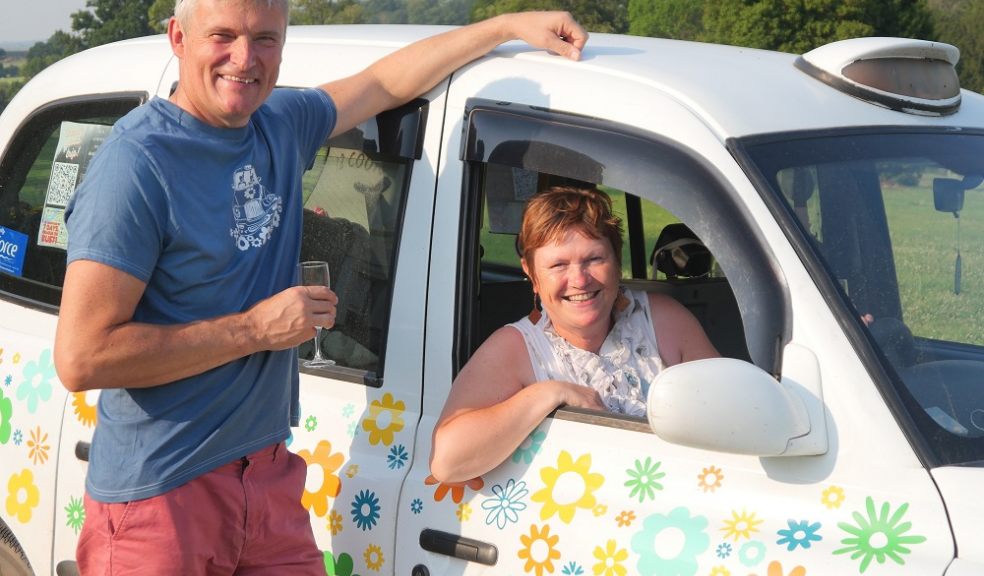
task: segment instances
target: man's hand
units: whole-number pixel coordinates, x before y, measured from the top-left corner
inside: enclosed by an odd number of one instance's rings
[[[581,51],[588,40],[588,34],[574,19],[568,12],[521,12],[502,16],[509,21],[512,31],[511,35],[524,41],[533,47],[545,49],[553,53],[576,61],[580,59]]]
[[[323,286],[294,286],[257,303],[246,314],[252,327],[251,331],[261,342],[264,350],[280,350],[293,347],[313,338],[316,332],[316,327],[330,328],[334,326],[338,299],[334,292]]]

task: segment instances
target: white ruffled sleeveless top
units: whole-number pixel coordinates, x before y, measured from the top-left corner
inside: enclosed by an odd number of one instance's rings
[[[603,344],[598,354],[575,347],[556,333],[545,310],[536,325],[526,317],[509,325],[518,330],[524,338],[536,380],[561,380],[595,388],[610,411],[635,416],[645,416],[646,410],[645,402],[650,384],[664,367],[658,349],[647,293],[623,289],[623,293],[629,301],[629,305],[616,314],[614,325]]]

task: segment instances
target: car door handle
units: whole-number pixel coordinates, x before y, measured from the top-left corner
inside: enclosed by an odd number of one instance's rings
[[[78,460],[88,462],[91,443],[83,441],[78,441],[75,447],[75,455]]]
[[[496,564],[498,555],[497,548],[493,544],[476,540],[451,533],[430,529],[423,529],[419,539],[420,545],[424,550],[491,566]]]

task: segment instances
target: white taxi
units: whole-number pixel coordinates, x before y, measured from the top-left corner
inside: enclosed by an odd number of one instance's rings
[[[304,498],[329,574],[672,575],[676,576],[965,575],[984,573],[984,468],[984,97],[958,88],[956,48],[927,41],[873,38],[837,42],[802,55],[597,33],[576,63],[509,43],[455,73],[423,97],[327,142],[306,177],[303,258],[329,260],[340,303],[338,322],[321,343],[335,367],[302,370],[301,421],[288,446],[309,463]],[[137,105],[171,92],[178,67],[163,36],[98,47],[60,62],[30,81],[0,119],[0,573],[73,574],[88,446],[97,417],[94,393],[68,394],[56,378],[51,352],[65,265],[64,209],[112,122]],[[454,377],[489,332],[528,313],[533,298],[512,245],[525,200],[548,185],[571,181],[595,183],[612,195],[627,225],[623,272],[626,285],[671,294],[694,312],[723,357],[667,369],[651,387],[647,419],[561,408],[543,422],[503,465],[460,486],[438,483],[428,472],[431,433]],[[290,28],[280,79],[283,87],[308,87],[349,73],[437,28],[356,26]]]

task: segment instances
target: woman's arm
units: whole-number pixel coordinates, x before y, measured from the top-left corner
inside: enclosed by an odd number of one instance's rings
[[[606,409],[593,389],[566,382],[554,381],[534,382],[533,370],[522,335],[512,327],[503,327],[491,335],[476,352],[456,378],[434,432],[430,465],[432,475],[441,482],[463,482],[486,473],[508,458],[542,420],[560,405],[567,405],[602,410]]]
[[[659,293],[648,293],[653,323],[660,354],[666,367],[685,362],[702,359],[720,357],[719,353],[710,341],[700,324],[690,311],[673,298]]]

